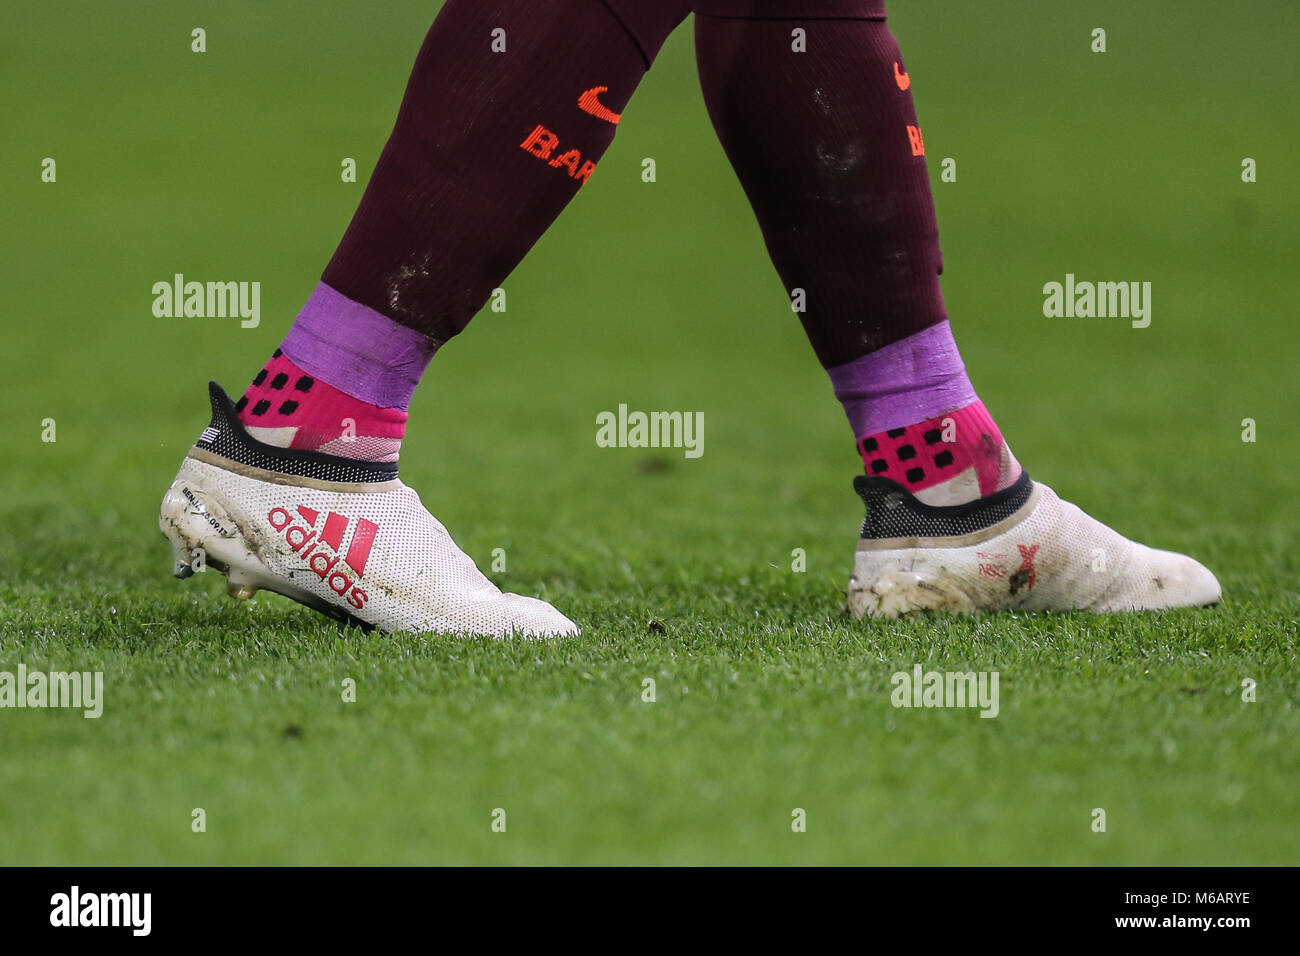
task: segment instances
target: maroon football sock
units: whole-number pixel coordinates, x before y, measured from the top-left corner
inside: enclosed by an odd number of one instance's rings
[[[920,133],[900,49],[886,24],[881,0],[700,0],[696,9],[696,47],[701,84],[713,124],[756,213],[769,252],[796,308],[823,367],[838,367],[946,319],[938,278],[941,265],[936,223]]]
[[[613,137],[623,109],[666,36],[688,11],[686,0],[654,2],[587,0],[448,0],[433,24],[416,60],[394,128],[350,226],[323,276],[323,283],[346,298],[429,337],[430,350],[460,332],[591,175]]]
[[[542,6],[533,0],[448,0],[429,31],[413,68],[395,125],[353,220],[319,283],[285,339],[236,406],[241,422],[266,443],[384,461],[396,460],[412,395],[436,348],[461,330],[591,175],[613,136],[625,104],[666,38],[689,10],[689,0],[555,0]]]
[[[882,0],[698,0],[696,24],[697,59],[704,94],[714,126],[752,204],[772,258],[849,419],[868,474],[894,481],[931,505],[958,505],[1001,490],[1019,478],[1021,468],[971,386],[948,326],[938,279],[942,264],[922,137],[912,102],[911,79],[885,18]]]

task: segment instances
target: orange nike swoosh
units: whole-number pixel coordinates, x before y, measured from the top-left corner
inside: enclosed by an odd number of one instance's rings
[[[910,77],[907,73],[899,71],[899,65],[896,61],[894,64],[894,75],[896,83],[899,89],[904,91],[908,89],[911,83]]]
[[[595,117],[615,125],[620,122],[621,114],[612,111],[599,102],[598,95],[607,91],[609,87],[603,86],[598,86],[585,91],[578,99],[578,107],[585,112]]]

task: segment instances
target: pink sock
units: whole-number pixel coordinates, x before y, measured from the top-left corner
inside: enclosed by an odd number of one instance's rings
[[[936,505],[957,504],[986,496],[1010,486],[1019,477],[1020,467],[1005,442],[998,427],[980,400],[913,424],[878,432],[859,438],[858,445],[868,475],[895,481],[924,502]]]
[[[854,432],[867,475],[894,480],[927,505],[948,506],[969,502],[1009,487],[1020,477],[1021,468],[1005,443],[1000,430],[974,392],[946,320],[828,372]]]
[[[236,405],[239,420],[257,440],[280,447],[315,451],[347,458],[375,461],[397,461],[408,415],[404,409],[381,407],[353,397],[310,375],[278,348]]]

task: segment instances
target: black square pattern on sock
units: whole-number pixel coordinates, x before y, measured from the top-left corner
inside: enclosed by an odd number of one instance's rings
[[[279,407],[279,414],[284,415],[289,415],[296,411],[299,403],[293,400],[287,400]]]
[[[931,445],[937,443],[941,440],[942,434],[940,430],[936,428],[925,432],[923,436],[926,443]]]
[[[913,483],[921,481],[924,477],[924,470],[918,467],[910,468],[906,473],[906,477],[908,481]]]
[[[310,390],[314,384],[314,379],[309,376],[301,376],[295,384],[295,389],[299,391],[306,392]]]
[[[896,438],[901,437],[905,434],[906,430],[905,428],[897,428],[886,431],[887,437]]]
[[[282,372],[277,374],[271,382],[271,388],[278,390],[283,389],[288,380],[288,375]]]
[[[909,444],[900,447],[897,451],[897,456],[900,461],[910,460],[916,456],[916,452],[913,446]]]
[[[951,465],[953,461],[953,454],[946,450],[934,456],[934,464],[938,467],[942,468]]]
[[[863,452],[874,452],[878,450],[878,444],[875,438],[869,437],[863,440],[862,447]]]
[[[281,349],[277,348],[273,353],[273,358],[280,358],[283,354]]]
[[[267,378],[268,373],[266,369],[262,369],[255,377],[252,384],[255,386],[261,386]]]
[[[871,462],[872,472],[878,474],[887,471],[889,466],[884,459],[876,459]]]
[[[256,416],[264,415],[270,409],[270,402],[264,399],[257,402],[253,409],[252,414]]]
[[[243,396],[236,402],[235,407],[237,413],[242,413],[249,401],[247,396]]]

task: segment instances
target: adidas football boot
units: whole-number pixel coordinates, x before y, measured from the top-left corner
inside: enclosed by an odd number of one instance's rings
[[[847,594],[849,609],[857,616],[892,617],[923,609],[969,613],[986,610],[1118,612],[1212,605],[1220,599],[1221,589],[1213,573],[1188,556],[1150,548],[1122,537],[1022,472],[1018,481],[1001,491],[961,506],[927,506],[891,479],[857,476],[853,485],[867,507]]]
[[[216,383],[209,383],[212,419],[188,454],[162,502],[158,524],[173,546],[176,577],[185,578],[206,565],[227,575],[229,594],[245,600],[260,590],[274,591],[335,618],[386,631],[435,632],[462,635],[553,637],[579,634],[577,626],[549,604],[534,598],[501,592],[456,545],[443,525],[424,508],[417,493],[399,481],[396,462],[372,462],[268,445],[251,436],[239,421],[233,403]]]

